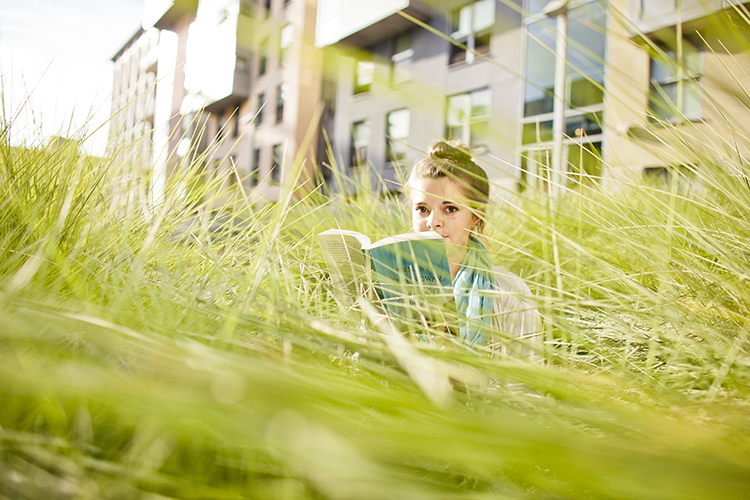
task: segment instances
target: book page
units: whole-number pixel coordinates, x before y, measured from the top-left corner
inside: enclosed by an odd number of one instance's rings
[[[319,234],[318,239],[329,271],[336,281],[338,286],[342,286],[352,294],[359,294],[357,281],[362,279],[366,273],[368,264],[365,254],[362,250],[363,245],[369,244],[369,238],[357,232],[333,229]]]

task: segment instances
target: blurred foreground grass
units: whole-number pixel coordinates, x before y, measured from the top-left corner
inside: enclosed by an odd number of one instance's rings
[[[10,148],[5,137],[0,145],[0,495],[5,498],[409,498],[750,498],[750,345],[747,325],[750,191],[746,164],[735,164],[731,176],[718,164],[702,164],[697,187],[632,185],[615,195],[580,186],[553,208],[536,194],[495,209],[488,222],[487,241],[495,263],[523,275],[535,293],[547,327],[546,366],[532,366],[510,359],[494,359],[468,348],[388,343],[359,310],[337,301],[316,245],[316,233],[337,225],[379,237],[407,230],[408,220],[398,201],[367,194],[351,199],[291,200],[216,218],[206,210],[206,199],[182,200],[178,195],[191,170],[167,189],[165,203],[149,208],[143,190],[148,181],[118,167],[114,157],[97,164],[69,149],[41,151]],[[414,366],[427,378],[416,381]],[[224,220],[225,229],[207,228]]]

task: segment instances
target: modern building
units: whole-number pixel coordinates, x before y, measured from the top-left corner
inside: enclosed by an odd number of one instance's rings
[[[153,152],[153,137],[155,106],[155,90],[157,63],[158,30],[153,29],[147,30],[139,29],[112,58],[114,65],[114,86],[113,90],[110,126],[110,138],[107,150],[109,156],[117,152],[117,156],[136,166],[142,172],[149,170],[152,164]]]
[[[440,138],[457,138],[473,147],[494,184],[493,196],[502,198],[530,186],[556,193],[579,182],[604,182],[610,189],[631,175],[667,175],[672,166],[691,165],[737,143],[739,155],[747,151],[748,105],[742,103],[750,80],[744,68],[748,67],[748,24],[734,6],[740,2],[714,0],[475,0],[436,1],[420,0],[319,0],[316,45],[325,49],[324,98],[333,111],[324,122],[339,170],[352,178],[383,179],[382,190],[398,189],[397,165],[410,165],[431,142]],[[661,143],[676,131],[692,136],[702,147],[679,150]]]
[[[320,92],[320,64],[313,46],[316,15],[316,0],[146,0],[143,25],[147,32],[159,31],[159,52],[156,91],[156,114],[163,109],[162,118],[155,121],[168,124],[155,134],[152,164],[155,168],[154,191],[189,165],[199,164],[203,169],[203,180],[208,184],[211,204],[221,206],[238,197],[255,202],[277,201],[284,191],[315,184],[317,134],[316,117]]]

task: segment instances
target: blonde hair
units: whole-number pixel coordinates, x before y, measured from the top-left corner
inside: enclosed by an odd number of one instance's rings
[[[460,188],[469,201],[470,210],[480,219],[477,225],[477,231],[482,232],[484,225],[484,215],[489,198],[490,187],[487,173],[473,161],[474,153],[470,147],[457,140],[435,142],[428,148],[427,156],[421,159],[414,164],[406,184],[408,191],[418,179],[435,179],[448,178]]]

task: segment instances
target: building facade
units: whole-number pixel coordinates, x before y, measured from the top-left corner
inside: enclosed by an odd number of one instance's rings
[[[214,207],[223,206],[240,197],[245,203],[276,201],[287,190],[315,184],[317,136],[309,137],[311,124],[315,123],[320,91],[320,64],[313,46],[316,9],[316,0],[146,0],[143,27],[159,33],[158,77],[155,87],[157,110],[163,110],[163,130],[153,139],[154,191],[189,165],[200,165],[208,203]]]
[[[437,138],[457,138],[473,147],[492,181],[494,198],[504,198],[528,187],[556,194],[579,183],[604,183],[610,190],[633,176],[663,174],[674,166],[690,165],[717,156],[716,151],[733,142],[744,152],[750,117],[741,97],[747,85],[747,23],[734,8],[741,2],[692,0],[522,0],[430,1],[320,0],[317,45],[325,49],[324,97],[335,110],[325,122],[338,169],[352,178],[372,176],[383,190],[399,189],[393,165],[409,165]],[[698,138],[702,147],[678,150],[665,138],[676,131]]]
[[[110,139],[107,152],[110,156],[114,154],[137,167],[141,171],[148,171],[152,165],[153,151],[153,132],[155,120],[155,91],[157,60],[158,31],[154,29],[148,30],[139,29],[112,58],[114,65],[114,86],[113,90],[110,126]]]
[[[400,192],[404,173],[435,139],[456,138],[471,146],[492,180],[494,199],[508,198],[527,188],[557,194],[580,183],[602,183],[611,190],[634,176],[668,176],[673,169],[747,154],[750,122],[745,89],[750,88],[747,22],[742,19],[744,3],[728,0],[317,0],[147,0],[143,27],[115,57],[118,77],[113,111],[125,110],[127,101],[149,102],[149,83],[156,79],[155,106],[138,105],[116,115],[113,128],[127,144],[163,121],[169,126],[151,131],[155,187],[195,159],[204,167],[204,179],[216,191],[212,201],[217,207],[238,194],[251,201],[275,201],[287,190],[327,182],[331,191],[351,194],[362,188]],[[158,38],[159,58],[155,74],[154,40]],[[694,147],[675,148],[680,141]]]

